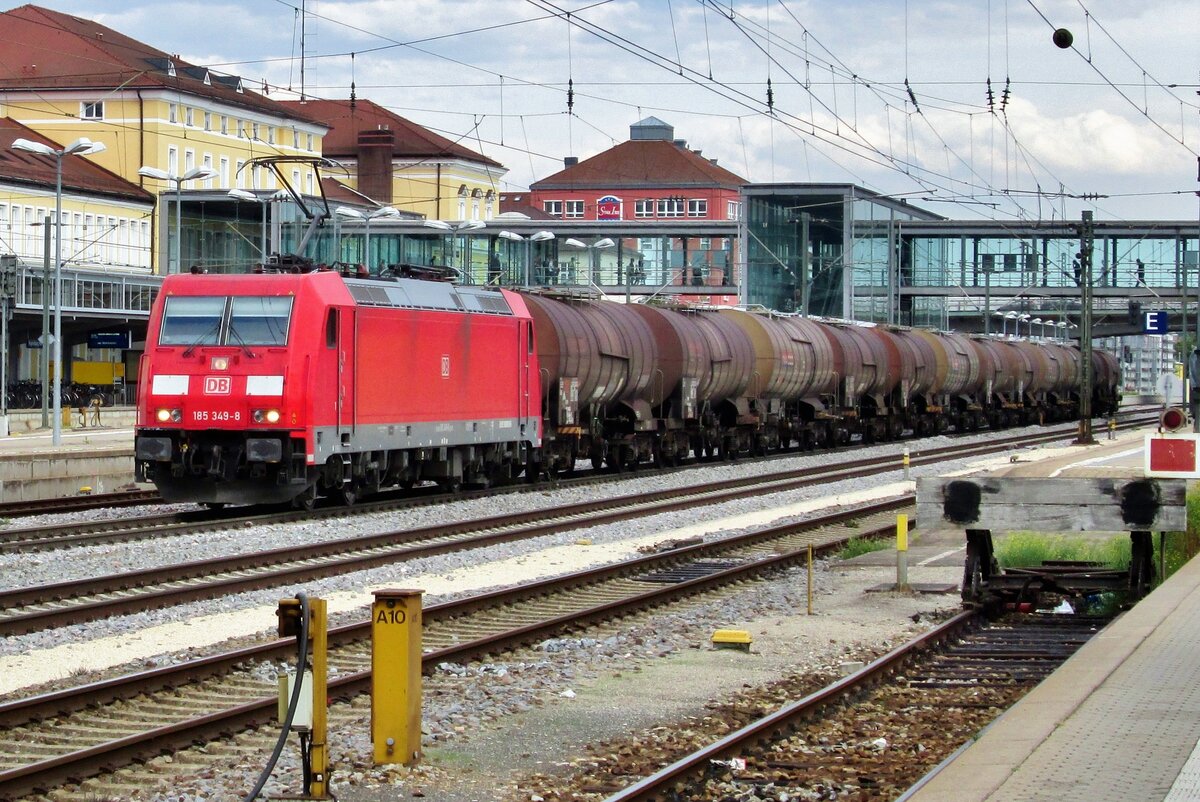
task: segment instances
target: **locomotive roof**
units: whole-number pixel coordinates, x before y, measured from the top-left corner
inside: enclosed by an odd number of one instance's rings
[[[484,288],[450,284],[446,282],[398,278],[389,280],[345,278],[332,270],[304,273],[214,274],[205,275],[183,274],[170,276],[164,281],[163,294],[216,295],[235,293],[294,294],[298,286],[311,286],[333,303],[354,303],[358,306],[437,310],[511,316],[515,314],[504,293]]]

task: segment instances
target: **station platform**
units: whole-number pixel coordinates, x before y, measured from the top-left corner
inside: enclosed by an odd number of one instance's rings
[[[901,798],[907,802],[1027,802],[1034,800],[1113,802],[1200,800],[1200,661],[1196,657],[1200,636],[1200,559],[1194,559],[1130,610],[1109,625],[1035,689]],[[1110,442],[996,467],[990,474],[1024,477],[1141,477],[1143,463],[1141,434],[1129,434]],[[929,544],[943,561],[963,560],[963,552],[949,549],[955,538],[944,531]]]
[[[61,432],[61,445],[54,445],[52,430],[38,429],[0,437],[0,501],[10,502],[70,496],[85,492],[97,493],[117,491],[134,483],[134,438],[132,425],[124,425],[114,416],[113,423],[83,428],[64,428]]]

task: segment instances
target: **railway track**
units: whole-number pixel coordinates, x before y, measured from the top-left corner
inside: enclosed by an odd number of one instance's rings
[[[221,736],[272,719],[278,702],[273,675],[279,662],[294,653],[294,642],[288,639],[0,705],[0,799],[12,799]],[[423,612],[423,662],[427,671],[441,662],[463,662],[714,591],[804,563],[810,544],[818,555],[837,548],[851,537],[894,531],[896,501],[844,510],[804,522],[771,527],[538,582],[430,606]],[[331,664],[339,666],[339,675],[328,683],[331,697],[346,700],[370,690],[369,622],[363,622],[330,630]]]
[[[0,591],[0,636],[13,635],[216,597],[352,572],[387,564],[529,538],[661,513],[897,470],[895,455],[853,460],[816,472],[810,469],[728,480],[700,488],[685,487],[411,530],[394,531],[72,581]],[[1062,437],[1040,432],[1032,436],[1016,436],[983,443],[962,444],[923,450],[910,459],[914,466],[980,454]],[[268,515],[235,521],[240,526],[278,522]],[[215,526],[223,529],[231,524],[222,518]],[[187,527],[211,526],[193,521]],[[288,520],[301,513],[288,512]]]
[[[162,499],[157,490],[127,490],[121,491],[44,499],[0,502],[0,519],[3,519],[111,508],[162,503]]]
[[[601,798],[608,802],[646,802],[669,799],[718,800],[752,798],[768,801],[789,798],[891,800],[899,796],[1061,664],[1106,623],[1105,619],[1045,614],[1012,616],[993,623],[966,611],[858,671],[815,692],[802,692],[770,714],[756,719],[745,714],[754,704],[743,699],[741,713],[718,711],[708,717],[720,721],[727,733],[731,717],[736,731],[722,737],[706,737],[703,724],[696,722],[694,750],[681,755],[685,745],[677,727],[659,750],[650,738],[638,739],[639,748],[589,760],[581,773],[558,786],[534,789],[547,799]],[[777,687],[769,690],[772,696],[789,693]],[[629,776],[645,777],[631,785]],[[788,680],[802,686],[804,677]]]
[[[379,500],[360,503],[350,512],[342,506],[322,507],[312,511],[252,509],[248,511],[196,510],[170,514],[0,530],[0,553],[32,552],[161,538],[236,527],[281,524],[288,522],[336,519],[347,515],[386,512],[443,502],[450,496],[428,487],[414,494],[395,494]],[[938,460],[990,453],[1008,448],[1052,442],[1074,435],[1074,429],[1064,426],[1054,430],[995,438],[987,443],[959,444],[929,448],[910,449],[911,465],[921,465]],[[845,469],[879,467],[881,471],[895,469],[898,455],[848,460],[838,464]],[[614,474],[596,473],[582,477],[558,480],[556,487],[574,487],[610,481]],[[479,498],[499,493],[528,492],[530,485],[517,485],[497,489],[460,493],[454,498]],[[816,476],[810,468],[794,471],[784,471],[743,480],[774,482],[801,475]],[[1120,428],[1137,428],[1157,419],[1152,416],[1133,416],[1119,424]]]

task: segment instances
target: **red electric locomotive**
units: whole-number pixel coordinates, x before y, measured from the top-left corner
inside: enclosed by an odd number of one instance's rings
[[[150,319],[139,390],[136,458],[140,480],[154,482],[166,499],[210,504],[293,501],[309,507],[320,494],[348,501],[380,487],[432,480],[452,487],[462,481],[482,483],[518,475],[541,438],[540,387],[530,316],[520,295],[433,281],[351,279],[330,271],[248,275],[184,275],[167,277]]]

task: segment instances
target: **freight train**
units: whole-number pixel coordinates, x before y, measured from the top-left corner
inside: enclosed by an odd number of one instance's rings
[[[356,278],[323,269],[314,272],[169,276],[152,310],[139,382],[136,463],[139,480],[153,482],[167,500],[210,504],[287,502],[310,508],[323,495],[347,503],[383,488],[432,481],[451,489],[568,473],[581,459],[619,472],[644,464],[675,464],[686,457],[720,459],[790,448],[810,449],[894,439],[909,431],[920,435],[1070,419],[1079,415],[1081,351],[1071,345],[817,320],[734,309],[693,309],[474,287],[414,278]],[[1095,415],[1109,414],[1118,404],[1117,361],[1104,351],[1093,351]]]

